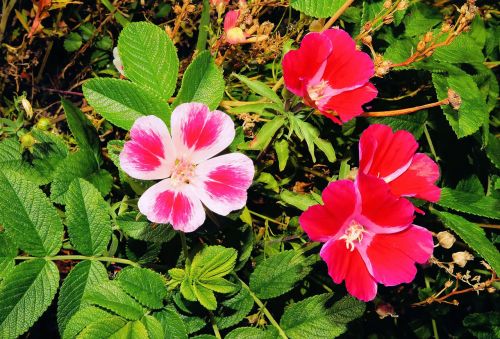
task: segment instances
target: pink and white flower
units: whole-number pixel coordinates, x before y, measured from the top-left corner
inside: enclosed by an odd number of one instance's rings
[[[359,143],[360,172],[381,178],[388,183],[393,193],[399,196],[404,196],[413,197],[434,202],[438,201],[440,197],[440,188],[435,185],[440,175],[438,165],[429,157],[422,153],[415,153],[419,145],[412,134],[404,130],[393,132],[389,126],[378,124],[370,125],[362,134]]]
[[[186,232],[192,232],[202,225],[205,219],[205,213],[203,205],[217,214],[224,215],[244,207],[247,197],[247,190],[252,183],[254,168],[251,159],[240,153],[231,153],[213,157],[229,146],[235,136],[234,123],[227,114],[216,110],[211,112],[207,106],[199,103],[187,103],[178,106],[173,112],[171,118],[171,136],[165,122],[154,116],[145,116],[136,120],[130,132],[131,140],[125,143],[124,148],[120,155],[120,165],[127,174],[134,178],[144,180],[162,180],[151,187],[140,197],[138,204],[139,210],[152,222],[172,224],[174,229]]]
[[[113,63],[115,67],[119,72],[122,76],[125,76],[124,71],[124,67],[121,59],[119,54],[118,47],[115,47],[113,50]]]
[[[327,264],[329,274],[335,283],[340,283],[345,280],[348,293],[361,300],[368,301],[375,299],[378,283],[389,286],[412,282],[416,273],[415,263],[426,263],[433,251],[432,234],[424,228],[412,224],[414,217],[414,207],[408,200],[394,196],[387,183],[378,178],[359,173],[355,181],[341,180],[329,184],[322,194],[324,204],[311,206],[300,216],[299,221],[304,230],[313,241],[325,242],[319,254]]]
[[[238,24],[240,19],[240,10],[232,10],[227,12],[224,19],[224,32],[225,40],[230,44],[240,44],[246,42],[248,36]]]

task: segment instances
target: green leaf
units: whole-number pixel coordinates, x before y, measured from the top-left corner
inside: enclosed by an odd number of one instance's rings
[[[0,171],[0,210],[0,224],[4,226],[7,232],[19,246],[23,250],[35,256],[48,256],[55,255],[61,247],[63,234],[63,226],[56,210],[44,193],[33,183],[25,179],[18,174],[13,172],[6,172],[5,174]]]
[[[145,22],[136,22],[127,25],[120,34],[118,42],[119,55],[123,62],[125,75],[136,83],[147,88],[158,95],[164,103],[174,93],[179,67],[179,62],[174,44],[163,29],[151,23]]]
[[[220,329],[224,329],[232,326],[237,324],[245,318],[249,314],[253,307],[254,301],[247,289],[241,288],[238,294],[231,298],[221,303],[223,307],[219,307],[218,313],[215,318],[215,321]]]
[[[149,339],[164,339],[164,334],[162,324],[157,319],[150,315],[145,315],[141,320],[147,331],[147,336],[148,334]],[[143,337],[139,337],[140,339],[145,338]]]
[[[234,268],[237,257],[237,251],[232,248],[228,248],[221,246],[207,246],[195,255],[192,262],[190,272],[190,276],[201,281],[207,281],[213,278],[217,278],[222,277],[230,273]]]
[[[320,18],[326,18],[331,16],[348,0],[291,0],[290,3],[291,7],[310,16]]]
[[[434,73],[432,77],[438,99],[441,100],[448,97],[448,89],[450,88],[456,92],[461,98],[461,104],[458,111],[453,108],[449,105],[445,105],[441,106],[448,122],[456,134],[459,139],[472,134],[478,130],[488,119],[488,113],[485,102],[474,80],[469,75],[450,75],[446,76]]]
[[[114,333],[107,338],[112,339],[125,339],[123,338],[137,339],[148,338],[153,339],[148,336],[148,332],[144,324],[141,321],[137,320],[135,321],[131,321]]]
[[[433,213],[437,214],[444,224],[451,229],[473,249],[477,252],[488,262],[495,272],[500,272],[500,253],[497,249],[488,239],[485,234],[484,230],[477,225],[470,222],[460,216],[445,212],[434,210]]]
[[[250,288],[259,298],[266,299],[277,297],[289,291],[302,279],[309,273],[310,269],[308,261],[300,251],[288,250],[271,257],[258,264],[256,268],[250,277]]]
[[[137,221],[136,219],[137,213],[133,212],[129,212],[117,217],[116,222],[120,228],[125,234],[134,239],[150,242],[159,243],[164,243],[169,241],[177,234],[170,225],[160,224],[154,225],[148,221],[147,221],[145,217],[140,217]]]
[[[149,115],[155,115],[169,125],[171,111],[166,101],[162,101],[158,96],[146,89],[136,84],[129,81],[106,78],[95,78],[86,82],[83,86],[83,92],[90,105],[93,106],[98,113],[115,125],[124,129],[129,130],[137,118]]]
[[[239,79],[239,80],[245,84],[254,92],[268,99],[277,104],[282,104],[280,97],[270,88],[264,83],[256,80],[252,80],[246,77],[247,76],[240,75],[233,73],[232,75]]]
[[[21,147],[20,142],[12,138],[4,140],[0,142],[0,170],[10,170],[21,174],[24,178],[29,180],[37,184],[43,184],[48,182],[46,178],[41,177],[37,172],[28,162],[24,160],[21,151]],[[34,147],[36,147],[36,143]]]
[[[406,15],[403,21],[405,28],[405,35],[410,37],[414,37],[422,35],[431,30],[436,26],[442,22],[442,18],[438,11],[434,8],[425,4],[421,3],[414,3],[409,10],[409,14]],[[378,3],[383,5],[383,0]]]
[[[443,207],[449,208],[461,212],[496,219],[500,219],[500,201],[494,198],[467,192],[463,192],[449,188],[443,188],[441,191],[441,196],[437,204]]]
[[[103,197],[104,196],[108,195],[111,190],[113,182],[113,178],[111,174],[107,170],[101,169],[97,171],[92,173],[88,176],[85,179],[89,181],[100,193]]]
[[[66,38],[63,43],[64,49],[68,52],[72,52],[76,51],[81,47],[82,43],[82,38],[80,34],[73,32],[71,32]]]
[[[460,64],[465,62],[470,63],[482,63],[485,59],[483,54],[482,49],[472,37],[468,34],[459,34],[449,45],[441,47],[436,49],[432,56],[432,60],[437,60],[443,62],[452,63],[456,63]]]
[[[287,307],[280,321],[280,325],[290,339],[301,338],[333,338],[338,336],[347,330],[346,323],[361,316],[364,312],[365,307],[364,303],[349,297],[338,302],[332,308],[326,305],[331,298],[332,294],[321,294],[303,300]],[[335,313],[341,308],[344,313],[341,318]],[[344,307],[347,299],[351,307],[348,308]]]
[[[208,280],[202,281],[198,281],[199,284],[213,291],[226,294],[231,293],[238,291],[239,287],[239,286],[223,278],[217,277],[219,278],[212,278]]]
[[[307,210],[309,207],[320,203],[313,195],[309,194],[299,193],[295,193],[287,190],[283,190],[280,194],[280,200],[303,211]]]
[[[495,135],[490,133],[489,136],[488,140],[488,144],[486,148],[486,154],[487,156],[494,165],[499,169],[500,169],[500,141]]]
[[[107,203],[104,200],[97,189],[93,185],[81,178],[77,178],[71,184],[69,188],[66,200],[66,222],[70,239],[71,242],[77,251],[85,255],[92,256],[99,256],[105,251],[110,240],[112,231],[111,226]]]
[[[40,259],[37,259],[24,262],[16,267],[5,277],[0,286],[0,329],[0,338],[16,338],[27,331],[45,311],[50,305],[57,291],[59,284],[59,273],[57,267],[53,262]]]
[[[87,306],[80,309],[70,318],[65,327],[62,336],[63,339],[72,339],[76,337],[86,326],[98,319],[102,321],[106,321],[113,318],[117,318],[116,316],[109,313],[98,307],[92,306]]]
[[[241,146],[240,145],[240,149],[249,150],[262,150],[267,147],[278,130],[283,126],[285,122],[285,118],[282,116],[276,116],[273,120],[266,122],[257,133],[253,140]]]
[[[79,339],[86,339],[109,338],[119,331],[129,323],[124,319],[118,316],[112,316],[102,319],[98,318],[93,320],[89,325],[84,328],[76,338]]]
[[[372,117],[367,119],[373,124],[382,124],[389,125],[394,131],[405,130],[413,134],[417,140],[423,135],[425,124],[426,120],[427,122],[428,114],[427,109],[422,111],[411,114],[390,117],[374,118]]]
[[[131,297],[126,293],[114,282],[107,282],[94,286],[85,299],[88,303],[100,306],[113,312],[129,320],[138,320],[145,314],[145,310]]]
[[[324,140],[319,138],[319,130],[311,124],[300,119],[295,117],[291,118],[291,122],[295,125],[293,129],[301,141],[305,139],[310,154],[314,163],[316,160],[314,150],[314,146],[317,145],[325,154],[330,162],[334,162],[336,158],[334,150],[331,144]]]
[[[98,164],[101,160],[100,141],[96,129],[86,117],[81,110],[76,107],[73,103],[61,97],[61,102],[65,112],[66,120],[73,135],[78,145],[82,148],[90,150],[95,156]]]
[[[153,314],[154,317],[159,320],[162,326],[164,335],[165,338],[180,339],[188,339],[186,327],[182,319],[172,306],[169,306],[161,311]]]
[[[4,232],[0,232],[0,282],[8,275],[15,266],[14,256],[17,256],[17,246],[9,236]]]
[[[214,294],[213,291],[205,287],[200,284],[193,284],[192,287],[197,300],[199,301],[202,306],[209,310],[215,310],[217,307],[217,302]]]
[[[172,106],[173,109],[181,103],[196,102],[206,104],[210,110],[216,109],[223,98],[225,86],[222,70],[216,65],[208,50],[199,54],[187,68],[184,74],[179,92]]]
[[[52,133],[44,132],[33,128],[32,133],[37,142],[33,147],[33,164],[35,169],[44,180],[41,183],[45,184],[51,182],[53,179],[57,168],[61,163],[68,156],[69,152],[68,147],[62,138]],[[30,178],[26,178],[32,181]]]
[[[279,166],[279,170],[282,171],[284,170],[288,161],[289,155],[289,145],[287,141],[283,139],[284,140],[275,141],[274,146],[278,159]]]
[[[166,282],[163,276],[151,270],[144,268],[130,267],[121,271],[117,276],[116,280],[123,290],[147,307],[153,309],[158,309],[163,307],[163,299],[167,296]]]
[[[491,312],[467,314],[463,320],[463,324],[468,331],[473,334],[475,338],[485,339],[489,338],[494,339],[500,337],[500,312],[496,311]]]
[[[57,316],[59,331],[61,334],[65,333],[65,329],[66,325],[72,316],[87,305],[84,300],[85,296],[93,285],[106,281],[108,278],[107,272],[103,264],[97,261],[90,261],[86,260],[79,263],[73,268],[65,279],[61,287],[58,300]]]

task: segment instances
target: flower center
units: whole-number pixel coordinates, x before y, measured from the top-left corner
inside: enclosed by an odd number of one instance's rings
[[[355,248],[355,242],[356,240],[359,244],[362,240],[363,238],[363,233],[367,232],[362,225],[356,222],[357,221],[352,221],[350,225],[343,236],[342,236],[338,239],[345,239],[346,244],[346,248],[351,250],[352,252]]]
[[[195,171],[196,165],[184,160],[180,159],[176,159],[173,172],[172,173],[171,178],[178,183],[184,183],[188,184],[190,183]]]
[[[328,81],[324,80],[321,80],[320,82],[307,88],[308,92],[310,98],[315,102],[319,101],[325,97],[326,91],[329,87]]]

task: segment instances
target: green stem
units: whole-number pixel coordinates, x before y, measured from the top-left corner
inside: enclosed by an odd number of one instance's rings
[[[436,153],[434,148],[432,140],[429,132],[428,131],[427,126],[424,122],[424,133],[426,137],[428,143],[432,154],[436,162],[437,161],[439,160],[439,158]]]
[[[439,339],[439,334],[437,328],[437,324],[434,318],[431,318],[432,330],[433,328],[434,339]],[[425,284],[426,288],[430,289],[430,285],[429,280],[427,276],[425,276],[424,279]]]
[[[210,319],[214,334],[217,339],[222,339],[221,335],[215,320],[212,312],[210,312]]]
[[[6,30],[8,19],[10,15],[10,13],[14,7],[16,3],[17,0],[3,0],[2,3],[2,13],[0,21],[0,44],[3,40],[3,38]]]
[[[278,331],[279,335],[284,339],[288,339],[287,335],[285,333],[278,323],[260,299],[252,292],[247,284],[242,280],[238,277],[237,276],[235,277],[239,280],[242,285],[242,287],[246,289],[263,312],[271,323]]]
[[[74,255],[61,255],[57,256],[47,256],[42,258],[53,261],[62,260],[88,260],[108,262],[112,262],[124,264],[136,267],[140,267],[141,266],[137,263],[127,259],[112,257],[96,257],[92,256]],[[36,259],[40,257],[24,256],[19,256],[14,258],[16,260],[27,260]]]
[[[114,7],[112,3],[108,0],[101,0],[101,1],[106,8],[112,13],[113,13],[114,17],[119,24],[123,27],[125,27],[129,22],[129,20],[122,15],[122,14],[118,12],[118,9]]]
[[[186,237],[184,232],[180,231],[179,233],[181,240],[182,248],[185,259],[185,267],[190,266],[190,260],[189,253],[187,245]]]
[[[281,226],[288,226],[288,225],[275,220],[271,218],[253,211],[249,210],[248,210],[250,214],[252,214],[263,219]]]
[[[206,45],[208,36],[208,26],[210,22],[210,5],[209,0],[203,0],[203,8],[202,12],[199,26],[199,30],[196,48],[199,52],[203,51],[206,49]]]

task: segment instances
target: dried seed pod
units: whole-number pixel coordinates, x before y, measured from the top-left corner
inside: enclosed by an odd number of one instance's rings
[[[424,51],[426,46],[426,43],[422,40],[423,41],[419,41],[419,43],[417,45],[417,51],[420,52]]]
[[[447,94],[448,92],[448,97],[449,103],[455,110],[459,110],[460,106],[461,106],[462,100],[460,96],[457,92],[450,88],[449,87]]]
[[[446,231],[442,231],[437,234],[437,238],[440,246],[446,249],[448,249],[452,247],[456,240],[456,238],[450,233]]]
[[[474,258],[472,254],[471,254],[467,251],[462,251],[460,252],[456,252],[452,254],[452,258],[454,263],[459,266],[462,267],[464,267],[468,261],[473,260]]]

